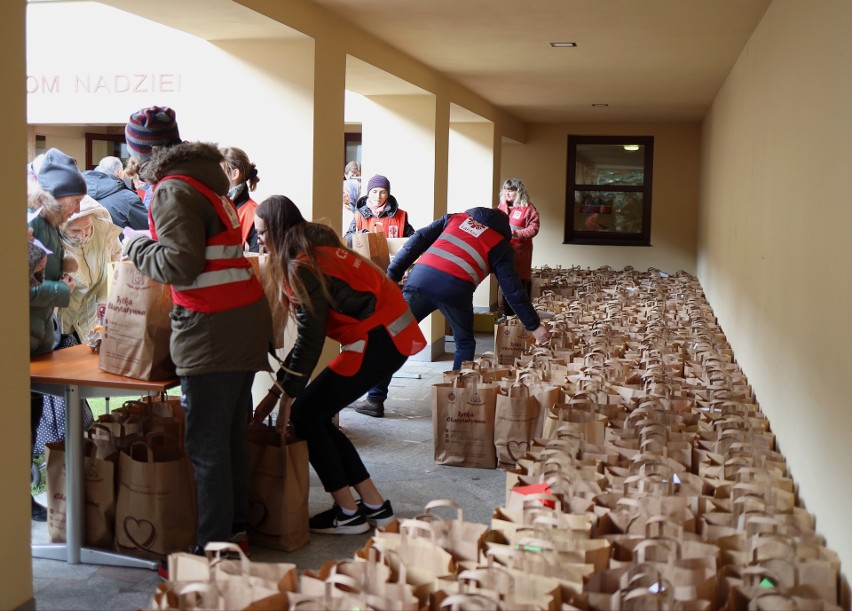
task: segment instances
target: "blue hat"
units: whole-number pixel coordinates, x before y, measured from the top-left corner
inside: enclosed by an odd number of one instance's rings
[[[380,175],[375,175],[369,180],[367,188],[367,194],[371,190],[375,188],[382,188],[388,191],[390,195],[390,184],[389,180],[385,177]]]

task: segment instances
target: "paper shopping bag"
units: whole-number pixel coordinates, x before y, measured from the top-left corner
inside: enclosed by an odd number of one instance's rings
[[[118,457],[115,452],[104,458],[96,458],[98,449],[95,443],[86,439],[83,443],[84,453],[84,542],[86,546],[110,549],[113,545],[116,502],[115,473]],[[48,531],[52,542],[66,542],[65,441],[46,443],[47,498],[48,502]]]
[[[528,386],[522,383],[517,383],[509,386],[506,390],[498,389],[496,399],[494,429],[494,440],[498,465],[500,467],[513,467],[517,462],[529,449],[534,435],[539,413],[539,405],[535,398],[530,395]]]
[[[287,324],[288,316],[286,309],[280,306],[278,297],[280,290],[276,285],[270,274],[268,265],[269,255],[248,252],[243,254],[250,262],[255,274],[259,279],[263,287],[271,309],[273,326],[273,348],[280,349],[285,348],[285,329]]]
[[[296,550],[309,542],[308,508],[309,480],[307,444],[304,440],[283,438],[276,427],[260,424],[252,424],[249,429],[250,484],[249,499],[249,531],[252,543],[265,547],[287,551]]]
[[[436,463],[457,466],[493,469],[496,465],[496,454],[494,444],[494,424],[497,389],[497,385],[493,383],[483,383],[477,373],[461,375],[451,383],[440,383],[432,386],[432,410],[434,459]]]
[[[172,307],[172,301],[169,287],[143,275],[130,260],[115,263],[104,323],[104,335],[99,352],[99,368],[106,372],[144,380],[162,380],[174,377],[175,367],[170,355],[169,344],[171,333],[169,314]]]
[[[534,339],[531,333],[525,329],[519,320],[515,318],[510,318],[505,322],[500,323],[495,326],[495,332],[494,351],[497,356],[499,363],[503,365],[510,365],[514,364],[516,359],[523,355],[525,349],[528,345],[533,343]]]
[[[378,266],[382,271],[386,271],[390,263],[390,257],[388,248],[387,237],[383,232],[367,232],[365,233],[356,233],[352,235],[352,250],[370,260]]]
[[[119,455],[119,487],[116,511],[116,546],[120,551],[156,558],[160,558],[194,544],[197,524],[196,488],[191,464],[187,456],[181,452],[178,440],[159,434],[132,435]]]

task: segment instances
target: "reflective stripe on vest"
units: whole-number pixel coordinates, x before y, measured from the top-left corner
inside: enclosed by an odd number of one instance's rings
[[[459,278],[469,280],[477,287],[490,273],[490,266],[487,260],[487,256],[491,249],[504,239],[498,232],[476,221],[466,214],[460,213],[452,216],[444,230],[431,246],[423,254],[418,261],[419,264],[424,264]]]
[[[208,237],[205,247],[205,268],[189,285],[171,285],[173,302],[194,311],[210,313],[241,307],[254,302],[263,297],[263,289],[253,271],[250,263],[243,255],[241,228],[238,216],[230,200],[217,194],[211,189],[193,177],[181,175],[172,175],[162,178],[155,188],[167,180],[178,180],[191,186],[208,200],[225,228],[221,233]],[[148,212],[153,236],[156,240],[156,232],[152,215]]]
[[[416,320],[409,308],[395,320],[386,326],[392,339],[407,329],[410,324]],[[360,340],[346,345],[341,346],[341,350],[362,353],[366,346],[366,340]]]

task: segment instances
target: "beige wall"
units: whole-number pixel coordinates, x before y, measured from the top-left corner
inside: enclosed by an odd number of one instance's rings
[[[610,265],[617,270],[630,265],[639,270],[652,266],[671,273],[681,270],[696,273],[695,242],[697,229],[698,177],[700,140],[700,126],[696,124],[534,124],[528,126],[526,142],[522,144],[504,144],[502,151],[502,168],[500,181],[510,177],[521,178],[542,217],[542,228],[534,242],[533,265],[592,266]],[[567,138],[569,134],[610,135],[646,135],[654,137],[651,247],[585,246],[564,244],[565,200],[567,173]]]
[[[852,402],[849,391],[852,337],[852,274],[848,252],[852,215],[847,178],[852,160],[852,80],[850,76],[852,5],[848,0],[775,0],[747,45],[715,101],[704,123],[698,273],[707,295],[770,421],[807,509],[817,516],[817,529],[827,537],[829,546],[839,553],[846,572],[852,564],[852,532],[848,515],[852,502],[848,468],[852,465]]]
[[[0,429],[0,488],[4,493],[4,500],[0,504],[0,523],[2,527],[2,553],[0,557],[0,609],[13,609],[32,599],[32,565],[30,561],[30,524],[25,511],[30,502],[28,457],[30,452],[29,401],[28,369],[28,288],[24,216],[26,197],[24,167],[27,162],[26,100],[23,95],[5,95],[0,102],[0,129],[4,143],[0,150],[0,171],[10,212],[9,222],[0,224],[0,242],[3,246],[2,273],[8,287],[3,302],[3,315],[0,319],[0,334],[5,345],[0,353],[0,385],[4,392],[3,425]],[[25,78],[25,3],[21,0],[5,3],[0,24],[0,79],[10,85],[11,90]]]

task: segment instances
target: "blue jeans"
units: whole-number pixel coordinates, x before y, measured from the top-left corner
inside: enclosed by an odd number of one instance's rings
[[[403,290],[403,294],[416,320],[419,322],[438,309],[447,320],[452,329],[455,346],[453,369],[457,370],[461,368],[462,361],[471,360],[475,357],[476,344],[474,329],[473,294],[469,298],[469,304],[461,305],[457,303],[450,304],[444,301],[439,301],[429,295],[418,290],[409,288]],[[368,399],[375,402],[385,402],[392,377],[388,377],[372,388],[368,394]]]

